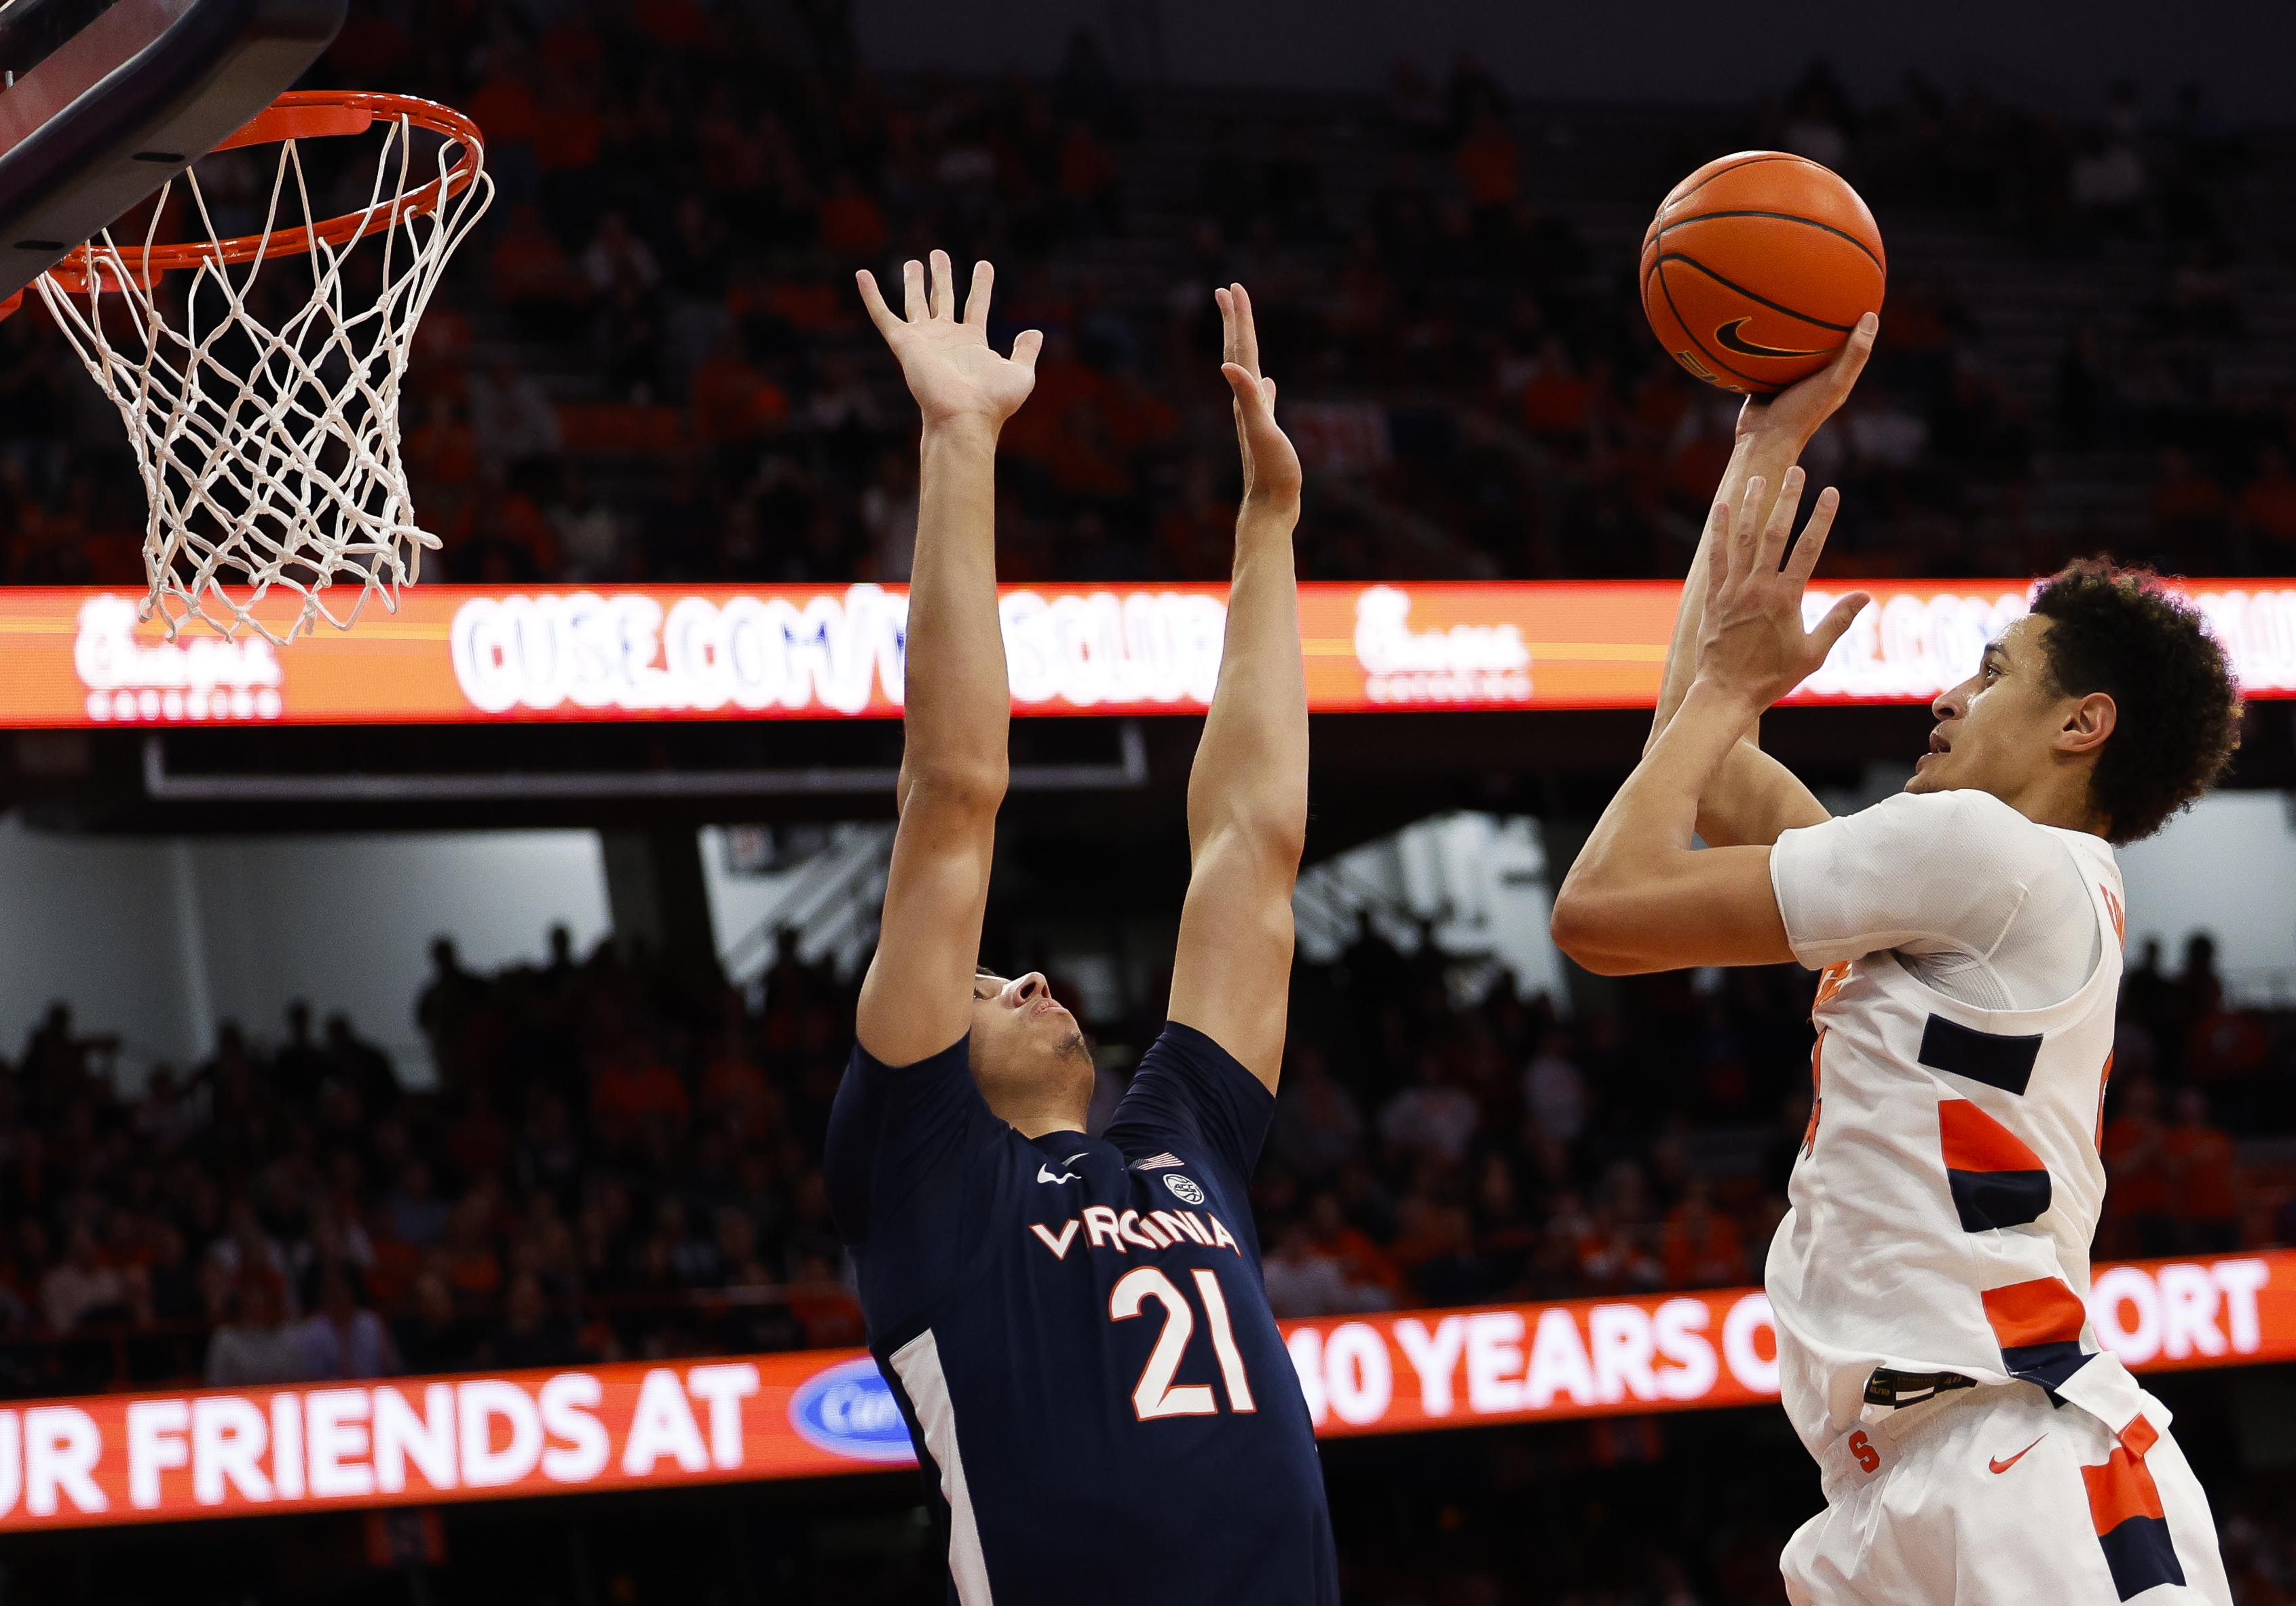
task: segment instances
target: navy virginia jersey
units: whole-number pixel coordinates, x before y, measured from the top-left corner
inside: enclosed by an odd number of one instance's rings
[[[890,1069],[856,1048],[830,1117],[825,1170],[834,1214],[856,1258],[872,1351],[899,1403],[947,1538],[952,1599],[966,1606],[1252,1602],[1261,1606],[1327,1606],[1338,1599],[1333,1543],[1309,1414],[1265,1293],[1246,1181],[1275,1110],[1272,1094],[1209,1037],[1175,1022],[1146,1053],[1104,1139],[1069,1131],[1029,1140],[989,1111],[969,1072],[966,1040],[917,1065]]]

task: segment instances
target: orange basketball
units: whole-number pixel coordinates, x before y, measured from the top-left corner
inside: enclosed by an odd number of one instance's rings
[[[1694,376],[1730,391],[1766,396],[1824,366],[1866,311],[1879,311],[1884,296],[1887,260],[1872,213],[1849,184],[1819,163],[1789,153],[1751,151],[1718,159],[1693,171],[1667,195],[1644,237],[1639,266],[1645,314],[1663,347]]]

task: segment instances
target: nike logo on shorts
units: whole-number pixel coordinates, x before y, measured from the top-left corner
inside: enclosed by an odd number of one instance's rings
[[[1988,1461],[1988,1471],[1997,1475],[2006,1471],[2046,1438],[2045,1433],[2023,1449],[2005,1459],[1992,1459]]]

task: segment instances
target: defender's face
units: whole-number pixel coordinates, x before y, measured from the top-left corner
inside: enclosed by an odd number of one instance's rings
[[[1009,1110],[1039,1107],[1048,1101],[1089,1104],[1094,1070],[1089,1047],[1076,1016],[1054,999],[1044,975],[1034,971],[1009,980],[988,973],[975,977],[970,1059],[972,1071],[991,1109],[1010,1119]]]
[[[1906,791],[1915,793],[1974,789],[2012,801],[2049,766],[2069,708],[2078,701],[2054,690],[2048,670],[2045,650],[2049,620],[2030,616],[2010,626],[1986,649],[1975,675],[1936,698],[1931,709],[1939,723]]]

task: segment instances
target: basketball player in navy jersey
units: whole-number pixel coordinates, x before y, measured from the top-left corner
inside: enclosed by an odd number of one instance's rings
[[[1272,414],[1275,384],[1260,376],[1250,303],[1240,285],[1218,291],[1244,475],[1223,659],[1187,793],[1191,859],[1166,1029],[1148,1052],[1103,1138],[1085,1134],[1094,1068],[1078,1023],[1036,973],[1007,979],[977,970],[996,814],[1006,784],[1009,695],[994,576],[994,457],[999,428],[1029,395],[1040,335],[1022,332],[1005,358],[986,342],[991,269],[979,265],[961,317],[948,258],[905,266],[905,316],[893,314],[865,272],[859,289],[922,412],[922,480],[909,616],[900,813],[878,946],[859,999],[857,1045],[832,1112],[825,1163],[835,1217],[856,1259],[871,1348],[905,1415],[946,1540],[951,1600],[971,1606],[1077,1602],[1324,1606],[1338,1600],[1332,1539],[1309,1414],[1265,1295],[1247,1183],[1275,1107],[1293,941],[1291,901],[1305,830],[1308,728],[1291,537],[1299,513],[1301,467]]]

